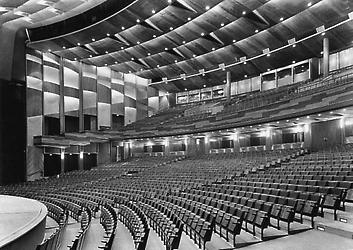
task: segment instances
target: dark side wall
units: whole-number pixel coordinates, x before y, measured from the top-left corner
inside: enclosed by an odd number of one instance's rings
[[[25,42],[26,38],[24,30],[16,31],[4,27],[0,27],[0,114],[0,184],[4,184],[20,182],[25,180],[26,172],[26,166],[25,162],[26,156],[26,93],[25,70]]]

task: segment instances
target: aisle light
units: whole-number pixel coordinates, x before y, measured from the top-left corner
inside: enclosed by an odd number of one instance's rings
[[[80,159],[83,159],[83,151],[81,151],[79,155]]]
[[[64,160],[65,158],[65,153],[62,151],[60,155],[61,155],[61,160]]]

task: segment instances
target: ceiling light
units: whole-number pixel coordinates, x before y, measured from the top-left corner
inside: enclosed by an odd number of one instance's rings
[[[130,70],[127,72],[132,73],[132,71]]]
[[[186,20],[190,21],[191,19],[191,17],[187,17],[189,18]]]
[[[177,63],[179,61],[176,60],[173,62]]]
[[[216,49],[213,47],[212,50],[213,51]]]
[[[161,65],[157,65],[158,69],[160,66]]]
[[[333,111],[330,111],[330,114],[333,114]]]
[[[108,36],[110,36],[110,33],[105,34]]]
[[[173,27],[168,28],[171,30],[173,30]]]
[[[153,38],[156,38],[156,35],[154,33]]]
[[[94,42],[95,40],[95,38],[90,39]]]
[[[137,19],[136,22],[139,23],[140,23],[140,19]]]
[[[105,51],[106,54],[108,54],[108,51]]]
[[[163,49],[166,51],[169,49],[167,48]]]
[[[270,57],[272,55],[269,53],[268,52],[267,57]]]
[[[48,52],[51,52],[51,49],[48,49]]]
[[[246,11],[244,11],[243,10],[242,15],[246,15]]]
[[[249,76],[246,74],[243,76],[246,78]]]
[[[346,108],[344,108],[343,110],[345,113],[346,109]]]
[[[236,41],[234,38],[232,42],[235,43]]]
[[[256,28],[255,33],[258,33],[260,31],[257,29]]]
[[[138,42],[137,40],[137,44],[140,44],[139,40]]]
[[[208,5],[204,8],[207,10],[211,9],[210,8],[210,6]]]
[[[66,49],[66,47],[64,46],[61,48]]]
[[[270,71],[270,69],[267,69],[267,71]]]
[[[323,36],[325,36],[326,33],[324,32],[320,34]]]
[[[122,45],[121,47],[122,51],[124,48]]]
[[[123,30],[125,30],[125,27],[123,26],[120,28]]]
[[[292,64],[295,64],[296,62],[297,61],[292,61]]]
[[[299,118],[296,118],[296,120],[299,120]]]
[[[152,54],[150,53],[146,54],[149,56]]]
[[[224,25],[224,23],[221,23],[221,27],[225,26]]]
[[[82,44],[78,43],[76,44],[79,46]]]
[[[76,61],[77,59],[75,56],[74,60]]]
[[[117,64],[119,62],[116,61],[113,63]]]
[[[292,47],[295,48],[296,46],[296,44],[293,44]]]
[[[106,66],[107,66],[106,62],[105,65]]]
[[[285,19],[282,17],[281,16],[280,21],[283,21]]]
[[[309,116],[305,117],[309,119],[311,117]]]
[[[132,62],[134,59],[135,58],[131,58]]]
[[[194,59],[196,56],[194,53],[193,55]]]
[[[286,122],[289,122],[289,120],[286,120]]]
[[[204,83],[203,87],[205,88],[206,86]]]
[[[278,121],[275,123],[279,124],[281,122]]]
[[[318,116],[321,116],[321,114],[318,114]]]
[[[171,2],[172,4],[172,0],[168,0],[169,5]]]
[[[185,41],[181,42],[184,44],[187,42]]]
[[[156,14],[154,13],[156,12],[153,8],[152,13],[152,14]]]
[[[245,60],[243,64],[246,65],[247,63]]]
[[[90,58],[92,58],[92,55],[89,55]]]
[[[312,2],[310,2],[306,5],[309,7],[312,6]]]
[[[187,91],[187,88],[185,88],[185,91]]]
[[[206,35],[202,32],[201,35],[202,36]]]

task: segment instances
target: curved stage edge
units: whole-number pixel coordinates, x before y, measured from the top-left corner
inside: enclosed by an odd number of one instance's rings
[[[37,245],[41,243],[44,237],[47,212],[46,206],[35,200],[19,197],[3,195],[0,195],[0,250],[27,250],[36,249]]]

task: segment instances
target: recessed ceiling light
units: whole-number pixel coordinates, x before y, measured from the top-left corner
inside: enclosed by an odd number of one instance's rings
[[[255,33],[258,33],[260,31],[257,29],[256,28]]]
[[[121,47],[122,51],[124,48],[122,45]]]
[[[161,65],[157,65],[158,69],[160,66]]]
[[[243,64],[246,65],[247,63],[245,60]]]
[[[120,28],[123,30],[126,28],[123,26]]]
[[[275,123],[279,124],[281,122],[278,121]]]
[[[293,64],[297,63],[295,62],[297,61],[292,61]]]
[[[281,16],[280,21],[283,21],[285,19],[282,17]]]
[[[177,60],[173,61],[176,63],[179,61]]]
[[[267,71],[270,71],[270,69],[267,69]]]
[[[95,38],[90,39],[93,41],[95,41]]]
[[[191,17],[187,17],[189,18],[186,20],[190,21],[191,19]]]
[[[105,65],[106,66],[107,66],[106,62]]]
[[[320,34],[323,36],[325,36],[326,33],[324,32]]]
[[[187,88],[183,89],[186,91],[187,91]]]
[[[321,116],[321,114],[318,114],[318,116]]]
[[[66,47],[64,46],[61,48],[66,49]]]
[[[243,76],[246,78],[249,76],[246,74]]]
[[[74,60],[76,61],[77,59],[75,56]]]
[[[185,41],[181,42],[184,44],[187,42]]]
[[[132,62],[134,59],[135,58],[131,58]]]
[[[140,23],[140,19],[137,19],[136,22],[139,23]]]
[[[232,42],[235,43],[236,41],[234,38]]]
[[[206,86],[204,83],[203,87],[205,88]]]
[[[293,44],[292,47],[295,48],[296,46],[296,44]]]
[[[171,2],[172,4],[172,0],[168,0],[169,5]]]
[[[152,55],[150,54],[152,53],[147,53],[148,56]]]
[[[169,49],[167,48],[163,49],[166,51]]]
[[[267,57],[270,57],[272,55],[269,53],[268,52]]]
[[[156,38],[156,35],[154,33],[153,38]]]
[[[156,12],[153,8],[152,13],[152,14],[156,14],[154,13]]]
[[[77,45],[80,46],[81,45],[78,41]]]
[[[312,6],[312,2],[310,2],[306,5],[309,7]]]
[[[201,35],[202,36],[206,35],[202,32]]]
[[[108,51],[105,51],[106,54],[108,54]]]
[[[299,120],[299,118],[296,118],[296,120]]]
[[[139,40],[138,42],[137,40],[137,44],[140,44]]]
[[[343,110],[345,113],[346,109],[346,108],[344,108]]]
[[[246,15],[246,11],[244,11],[243,10],[242,15]]]
[[[330,111],[330,114],[333,114],[333,111]]]
[[[92,58],[92,55],[89,55],[90,58]]]
[[[226,80],[223,80],[223,83],[226,83]]]
[[[130,70],[127,72],[132,73],[132,71]]]
[[[225,26],[224,25],[224,23],[221,23],[221,27]]]
[[[193,53],[193,57],[196,57],[195,53],[194,55]]]
[[[105,34],[108,36],[110,36],[110,33]]]
[[[51,52],[51,49],[48,49],[48,52]]]
[[[309,116],[305,117],[309,119],[311,117]]]
[[[216,49],[213,47],[212,50],[213,51]]]
[[[115,65],[116,64],[119,62],[115,61]]]
[[[286,120],[286,122],[289,122],[289,120]]]

